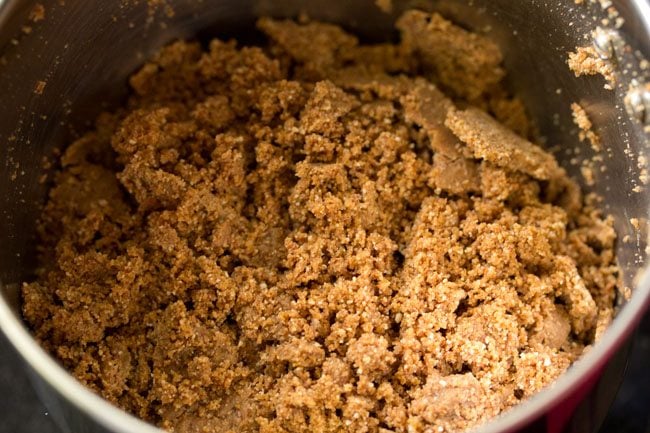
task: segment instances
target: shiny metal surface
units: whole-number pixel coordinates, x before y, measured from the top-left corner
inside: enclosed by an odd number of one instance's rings
[[[650,213],[650,195],[640,180],[639,156],[650,158],[646,137],[641,123],[628,113],[624,100],[632,79],[642,84],[647,78],[634,52],[650,55],[650,5],[644,0],[622,0],[615,3],[625,22],[619,34],[631,48],[619,54],[618,65],[625,73],[614,91],[604,90],[601,77],[576,78],[566,66],[567,53],[577,47],[592,44],[592,33],[605,15],[598,4],[578,6],[571,0],[466,0],[396,1],[393,15],[383,14],[371,0],[168,0],[174,13],[148,5],[147,1],[97,0],[72,1],[46,0],[0,0],[0,283],[0,327],[25,359],[41,396],[66,432],[160,432],[115,408],[81,386],[38,347],[19,318],[19,282],[29,279],[35,264],[34,226],[48,185],[38,181],[45,171],[43,160],[84,130],[99,112],[118,103],[126,93],[125,78],[159,47],[175,38],[233,36],[252,41],[257,37],[252,29],[256,15],[293,16],[306,11],[312,18],[337,22],[368,39],[393,38],[392,22],[401,10],[414,5],[436,9],[461,24],[488,34],[503,47],[512,90],[523,97],[548,147],[558,149],[557,156],[565,167],[579,179],[579,167],[571,161],[592,156],[589,146],[579,143],[571,118],[570,103],[579,102],[590,115],[608,150],[603,154],[606,171],[597,173],[594,191],[603,196],[602,208],[614,217],[620,240],[629,235],[629,241],[618,243],[618,255],[623,272],[622,280],[634,293],[601,341],[551,388],[478,430],[483,433],[515,431],[565,402],[585,380],[599,372],[637,322],[650,297],[650,276],[646,252],[647,232],[646,226]],[[43,21],[29,20],[30,11],[37,2],[46,8]],[[629,219],[638,218],[643,229],[636,231]]]

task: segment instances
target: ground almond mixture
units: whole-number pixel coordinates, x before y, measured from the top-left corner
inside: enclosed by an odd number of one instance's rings
[[[610,219],[601,219],[594,198],[584,198],[551,154],[529,141],[530,128],[520,101],[508,97],[500,83],[504,73],[498,48],[489,40],[456,27],[439,16],[411,10],[398,20],[402,43],[365,45],[335,25],[261,19],[257,27],[269,37],[264,47],[240,47],[233,41],[213,40],[206,51],[198,43],[178,42],[168,46],[130,78],[133,94],[123,109],[100,116],[94,130],[72,144],[65,153],[42,218],[42,266],[35,281],[24,285],[24,315],[39,340],[82,382],[123,409],[173,432],[460,432],[482,423],[547,386],[595,341],[611,319],[617,272],[613,250],[615,235]]]
[[[615,87],[617,80],[616,73],[611,61],[602,58],[592,46],[578,47],[575,52],[569,53],[567,62],[570,68],[574,73],[576,77],[594,75],[601,75],[606,81],[605,88],[611,90]]]

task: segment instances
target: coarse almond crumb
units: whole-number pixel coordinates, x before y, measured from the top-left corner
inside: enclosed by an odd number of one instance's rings
[[[593,125],[586,112],[582,106],[577,103],[572,103],[571,105],[573,120],[574,124],[579,127],[579,137],[580,141],[588,140],[594,152],[601,152],[601,143],[600,138],[593,129]]]
[[[383,12],[388,14],[392,12],[393,10],[393,5],[392,0],[375,0],[375,5]]]
[[[612,90],[617,82],[614,68],[610,61],[601,58],[593,47],[588,46],[586,47],[578,47],[576,51],[569,53],[568,62],[569,67],[574,73],[576,77],[588,75],[602,75],[607,82],[605,88]]]
[[[38,81],[37,81],[34,87],[34,93],[38,95],[42,95],[44,91],[47,84],[47,82],[45,81],[40,80]]]
[[[36,23],[45,19],[46,14],[46,10],[43,4],[39,3],[36,3],[32,8],[29,14],[29,18],[32,22]]]
[[[366,45],[339,27],[319,22],[261,19],[257,25],[269,38],[262,47],[239,46],[233,41],[213,40],[205,50],[200,44],[180,41],[165,47],[130,78],[132,93],[126,106],[98,117],[94,129],[69,145],[62,155],[39,226],[41,265],[34,280],[23,285],[23,314],[37,338],[75,377],[106,399],[142,419],[174,432],[461,432],[476,427],[547,387],[593,344],[611,320],[617,279],[612,225],[566,174],[551,154],[526,138],[529,123],[522,105],[502,87],[501,53],[493,42],[455,26],[438,15],[411,10],[398,21],[402,43]]]

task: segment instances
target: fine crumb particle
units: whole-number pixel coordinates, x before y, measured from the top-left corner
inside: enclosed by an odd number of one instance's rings
[[[619,290],[622,296],[625,301],[629,301],[631,298],[633,293],[631,288],[627,286],[626,286]]]
[[[40,80],[38,81],[37,81],[34,87],[34,93],[38,95],[42,95],[44,91],[47,84],[47,82],[45,81]]]
[[[648,172],[648,161],[646,155],[639,155],[637,159],[637,166],[640,170],[639,177],[639,181],[644,185],[648,185],[650,182],[650,176]]]
[[[602,75],[607,82],[605,88],[612,90],[616,83],[616,77],[614,68],[609,60],[601,59],[593,47],[589,46],[577,48],[576,52],[569,53],[568,62],[569,68],[573,71],[576,77],[587,75]]]
[[[641,229],[640,228],[640,222],[638,218],[630,218],[630,224],[637,230]]]
[[[146,4],[148,16],[151,18],[155,15],[160,11],[162,11],[166,17],[171,18],[175,15],[175,11],[173,7],[168,0],[120,0],[123,6],[136,6],[141,3]],[[117,17],[113,17],[114,21]]]
[[[500,53],[494,44],[432,14],[409,12],[398,21],[402,36],[400,43],[367,45],[338,26],[318,22],[260,19],[257,26],[267,37],[262,46],[240,46],[234,41],[212,40],[208,46],[180,40],[162,49],[130,77],[131,95],[123,108],[98,116],[92,129],[42,165],[61,169],[44,181],[52,185],[38,226],[40,265],[34,280],[23,284],[23,315],[36,337],[78,380],[112,403],[149,422],[175,433],[301,433],[462,432],[471,430],[549,386],[597,340],[612,319],[618,275],[612,219],[602,217],[592,196],[585,197],[549,152],[527,139],[530,124],[521,103],[504,89]]]
[[[45,19],[46,14],[46,10],[42,3],[36,3],[31,10],[28,17],[32,22],[36,23]]]
[[[388,14],[392,13],[393,9],[393,5],[392,0],[375,0],[375,5],[383,12]]]
[[[587,140],[589,141],[594,152],[601,152],[601,143],[600,138],[593,130],[593,125],[586,112],[582,106],[577,103],[572,103],[571,107],[574,124],[580,129],[579,134],[579,138],[581,142]]]

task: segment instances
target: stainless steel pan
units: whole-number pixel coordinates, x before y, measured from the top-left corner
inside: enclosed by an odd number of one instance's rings
[[[648,66],[640,57],[650,54],[650,4],[645,0],[621,0],[613,2],[625,24],[616,30],[614,15],[607,26],[600,21],[608,17],[607,0],[575,5],[573,0],[467,0],[395,1],[393,14],[384,14],[369,0],[169,0],[160,2],[131,0],[0,0],[0,327],[24,359],[37,390],[65,432],[160,432],[109,404],[80,385],[37,345],[20,318],[19,283],[31,277],[35,264],[35,224],[47,187],[38,180],[46,170],[42,160],[76,136],[100,111],[119,102],[126,93],[126,77],[160,46],[177,38],[237,35],[253,41],[252,26],[257,15],[292,16],[305,11],[313,18],[340,23],[368,39],[388,39],[394,36],[392,24],[399,11],[411,6],[435,9],[465,26],[490,34],[503,48],[512,89],[523,97],[549,147],[559,146],[557,154],[564,166],[579,179],[578,167],[571,162],[589,155],[588,148],[578,142],[568,106],[577,101],[589,112],[608,150],[603,163],[607,171],[597,173],[595,191],[603,197],[602,208],[615,217],[623,286],[632,289],[629,301],[620,296],[620,313],[602,339],[553,386],[479,430],[483,432],[538,431],[557,432],[566,427],[590,431],[569,421],[576,408],[590,391],[600,395],[614,393],[596,385],[604,369],[636,325],[650,299],[650,275],[646,250],[650,192],[643,182],[643,161],[650,159],[644,122],[650,122],[650,93],[643,88]],[[577,78],[566,68],[566,54],[577,46],[596,43],[602,55],[615,61],[621,76],[615,91],[605,90],[600,77]],[[43,5],[44,17],[33,13],[36,3]],[[610,376],[620,372],[620,363],[609,367]],[[591,33],[599,26],[614,29],[608,32]],[[638,231],[630,222],[638,218]],[[579,147],[579,155],[570,150]]]

